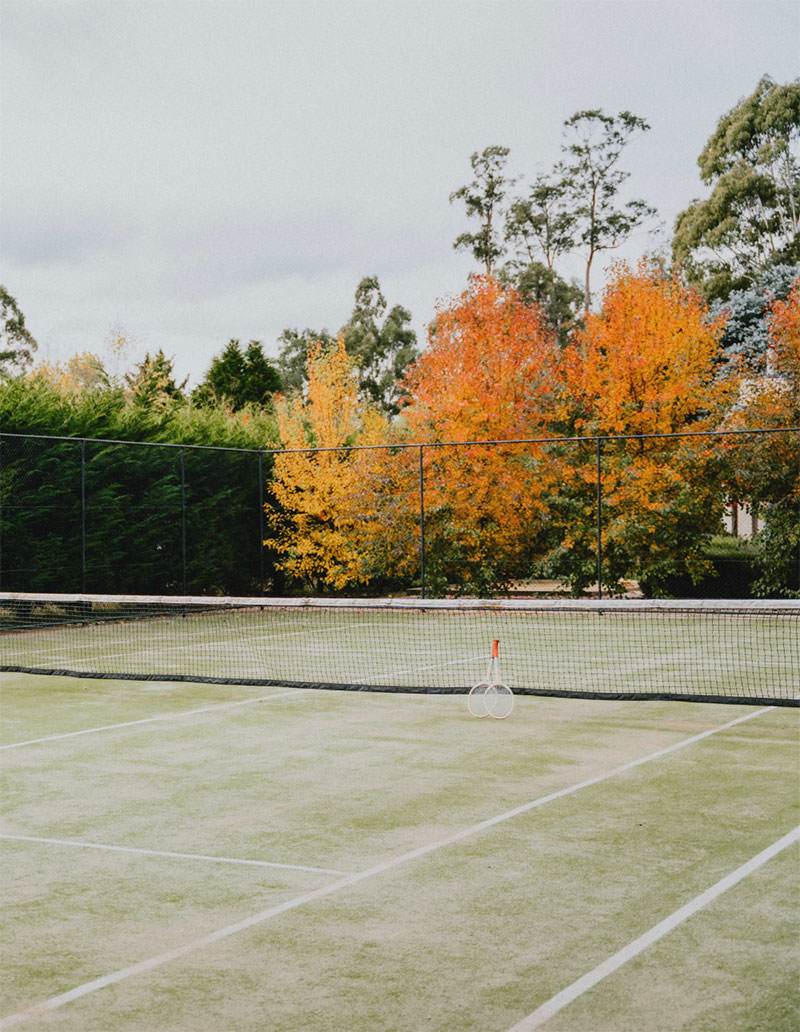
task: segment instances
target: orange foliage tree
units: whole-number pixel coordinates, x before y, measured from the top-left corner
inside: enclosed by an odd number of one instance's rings
[[[387,515],[387,495],[391,495],[391,476],[382,457],[391,438],[387,418],[374,407],[361,403],[358,396],[358,371],[340,339],[333,345],[318,344],[309,354],[307,396],[279,397],[274,406],[284,451],[275,455],[272,488],[274,501],[266,511],[271,534],[264,544],[274,550],[276,566],[295,583],[317,590],[337,590],[371,581],[387,567],[387,556],[402,528],[391,525]],[[361,449],[367,446],[381,446],[375,451]]]
[[[526,304],[514,290],[502,288],[494,279],[475,275],[459,298],[438,304],[427,347],[405,378],[411,401],[403,414],[410,440],[429,442],[511,441],[545,433],[556,347],[539,308]],[[458,447],[429,447],[423,450],[424,474],[427,582],[435,592],[495,590],[528,573],[544,510],[545,471],[543,450],[533,445],[485,445],[465,443]]]
[[[764,525],[756,540],[758,573],[754,586],[757,593],[765,596],[800,597],[800,431],[751,435],[732,438],[729,444],[728,473],[732,496],[747,505]],[[754,376],[744,381],[740,398],[728,425],[747,430],[800,427],[800,281],[798,277],[785,301],[773,299],[768,314],[769,341],[766,376]]]
[[[679,281],[641,262],[635,272],[623,264],[617,266],[605,292],[600,313],[590,313],[564,354],[558,419],[581,434],[594,436],[675,434],[715,429],[736,393],[734,377],[717,377],[722,320],[710,318],[705,301]],[[656,594],[668,591],[668,581],[680,575],[695,581],[710,570],[702,554],[704,542],[721,530],[725,499],[719,455],[712,438],[640,436],[601,444],[603,581],[617,591],[623,578],[637,578]],[[568,581],[577,593],[596,579],[596,442],[563,446],[564,479],[550,505],[559,518],[553,523],[556,536],[544,569]]]
[[[772,304],[769,317],[770,351],[768,366],[784,383],[780,393],[783,403],[783,410],[777,413],[775,417],[785,421],[785,425],[800,425],[800,276],[794,282],[786,301],[775,300]]]

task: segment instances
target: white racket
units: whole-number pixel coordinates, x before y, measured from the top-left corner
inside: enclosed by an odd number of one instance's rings
[[[500,681],[499,656],[499,639],[494,639],[492,645],[492,650],[485,680],[478,683],[470,690],[468,697],[468,706],[470,714],[476,717],[490,716],[500,720],[509,716],[512,711],[514,703],[513,693],[509,687]]]

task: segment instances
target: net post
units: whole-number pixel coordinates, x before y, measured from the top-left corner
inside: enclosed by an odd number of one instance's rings
[[[596,439],[596,527],[597,549],[597,598],[602,600],[602,497],[601,474],[601,439],[598,435]]]
[[[419,523],[420,527],[420,568],[421,598],[426,598],[425,569],[425,531],[424,508],[424,477],[423,454],[424,446],[420,443],[419,450],[419,493],[420,515]]]

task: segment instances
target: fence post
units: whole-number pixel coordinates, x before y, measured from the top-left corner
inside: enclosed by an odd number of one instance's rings
[[[2,590],[2,538],[3,516],[3,493],[2,470],[2,466],[3,444],[2,437],[0,434],[0,590]]]
[[[601,475],[601,438],[597,436],[596,441],[596,523],[597,545],[597,595],[598,599],[602,599],[602,498]]]
[[[259,505],[259,546],[260,594],[264,596],[264,503],[263,480],[263,449],[259,447],[258,454]]]
[[[420,513],[420,557],[421,571],[420,575],[421,589],[421,598],[426,598],[425,569],[425,530],[424,507],[424,483],[423,450],[424,446],[420,443],[419,450],[419,491]]]
[[[86,593],[86,508],[85,485],[86,480],[85,473],[85,446],[86,442],[82,438],[80,451],[81,453],[81,592]]]
[[[185,597],[187,593],[186,546],[186,507],[185,484],[185,448],[181,446],[180,453],[181,495],[181,526],[182,548],[182,593]]]

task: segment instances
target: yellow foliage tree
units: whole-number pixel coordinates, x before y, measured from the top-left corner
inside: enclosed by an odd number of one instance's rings
[[[378,572],[376,557],[388,525],[381,513],[381,486],[385,479],[384,462],[365,446],[385,446],[390,442],[389,425],[383,414],[361,402],[358,395],[358,372],[340,337],[332,347],[318,343],[308,357],[308,387],[305,399],[299,396],[276,398],[275,411],[284,451],[276,454],[272,488],[276,505],[267,509],[272,535],[264,544],[276,550],[278,567],[291,578],[315,589],[343,590],[347,585],[368,583]]]
[[[101,359],[91,352],[85,351],[72,356],[64,363],[52,363],[46,360],[39,362],[28,374],[28,379],[33,381],[40,380],[48,383],[62,395],[74,395],[103,386],[107,386],[109,381]]]

